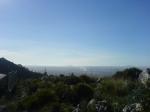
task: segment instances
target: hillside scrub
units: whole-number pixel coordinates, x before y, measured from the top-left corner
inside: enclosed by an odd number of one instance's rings
[[[146,86],[142,84],[137,80],[134,81],[129,79],[128,80],[123,78],[117,78],[113,76],[111,77],[101,78],[101,80],[98,79],[100,78],[85,76],[87,75],[79,76],[79,77],[72,74],[73,75],[67,76],[63,75],[57,76],[49,75],[51,76],[45,76],[40,78],[28,79],[18,81],[16,86],[15,87],[12,92],[5,92],[5,94],[2,94],[0,100],[0,104],[2,105],[6,105],[7,109],[11,112],[21,112],[25,111],[30,112],[36,111],[37,112],[72,112],[75,110],[81,110],[78,112],[101,112],[100,109],[104,109],[103,110],[102,112],[121,112],[127,108],[124,107],[127,107],[134,106],[134,104],[142,105],[141,106],[142,109],[141,112],[148,112],[150,109],[149,104],[150,106],[150,81],[148,81]],[[106,108],[107,106],[107,110],[105,110]]]

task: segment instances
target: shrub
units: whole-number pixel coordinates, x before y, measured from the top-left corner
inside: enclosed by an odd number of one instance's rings
[[[95,79],[90,77],[86,75],[82,75],[79,77],[81,81],[87,83],[88,84],[96,82],[96,80]]]
[[[93,89],[87,84],[81,83],[79,84],[75,87],[76,97],[76,99],[78,102],[84,100],[88,100],[92,98],[94,93]]]
[[[102,85],[100,85],[100,90],[102,94],[106,94],[112,96],[117,96],[122,97],[127,95],[128,93],[127,82],[126,82],[122,80],[117,79],[119,80],[110,79],[106,79],[108,80],[103,80]]]
[[[113,75],[113,78],[118,79],[130,80],[134,81],[138,79],[139,75],[142,71],[140,69],[136,68],[131,68],[127,69],[123,70],[125,71],[120,71]]]
[[[59,83],[55,85],[55,92],[58,97],[60,102],[68,103],[72,103],[75,95],[70,85],[67,85],[63,83]]]
[[[54,92],[48,89],[47,90],[45,89],[46,90],[41,90],[35,93],[35,94],[28,97],[24,99],[24,100],[20,102],[19,107],[22,109],[32,110],[33,109],[34,110],[35,108],[35,110],[42,107],[44,105],[50,102],[54,102],[56,100],[56,96],[55,96]]]

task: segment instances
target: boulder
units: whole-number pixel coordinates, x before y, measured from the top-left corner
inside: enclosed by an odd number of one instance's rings
[[[143,72],[139,74],[139,81],[143,84],[145,85],[148,80],[149,80],[150,76],[148,72],[147,71],[143,71]]]
[[[80,112],[80,105],[78,103],[77,107],[71,112]]]
[[[133,103],[135,104],[127,105],[123,108],[123,112],[142,112],[143,110],[143,108],[141,104],[139,103]]]
[[[0,105],[0,112],[8,112],[7,107],[4,105]]]
[[[111,108],[107,101],[106,100],[100,101],[96,101],[95,99],[91,99],[93,100],[90,100],[87,106],[88,112],[92,111],[99,112],[112,112],[111,109]]]

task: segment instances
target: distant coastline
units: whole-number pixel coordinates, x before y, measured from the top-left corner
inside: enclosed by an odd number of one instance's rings
[[[46,72],[50,75],[58,75],[62,74],[71,75],[69,74],[74,73],[76,75],[81,75],[83,74],[95,76],[110,76],[114,74],[118,71],[121,71],[127,68],[131,68],[133,66],[39,66],[27,65],[29,66],[25,66],[30,70],[35,72],[39,72],[42,73]],[[149,67],[137,67],[143,70]]]

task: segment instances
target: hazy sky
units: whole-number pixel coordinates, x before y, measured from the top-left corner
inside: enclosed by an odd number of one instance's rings
[[[71,65],[75,66],[82,65],[119,66],[127,65],[142,66],[146,66],[150,65],[150,0],[0,0],[0,57],[5,57],[17,63],[28,65],[54,65],[56,66]]]

